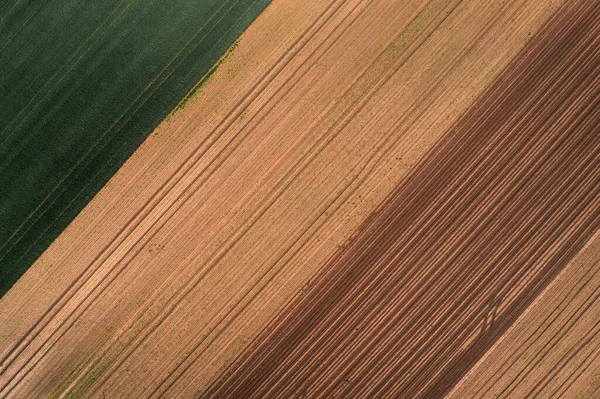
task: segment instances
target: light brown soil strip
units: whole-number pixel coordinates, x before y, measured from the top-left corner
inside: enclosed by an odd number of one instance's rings
[[[432,152],[383,204],[342,252],[331,260],[304,295],[300,295],[206,395],[214,398],[317,397],[442,397],[459,381],[562,270],[600,227],[600,138],[596,130],[600,120],[600,8],[594,2],[571,2],[552,20],[530,49],[507,70]],[[531,397],[546,389],[574,353],[569,353],[540,381],[525,381]],[[596,339],[596,323],[590,323],[577,348]]]
[[[276,0],[242,37],[236,49],[189,102],[154,133],[55,243],[0,302],[0,367],[0,397],[87,397],[190,396],[203,391],[310,279],[494,78],[561,4],[553,1],[413,0],[291,1]]]

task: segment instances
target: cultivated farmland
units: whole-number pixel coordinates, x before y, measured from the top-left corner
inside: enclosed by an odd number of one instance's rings
[[[600,319],[600,304],[598,297],[600,262],[600,237],[597,233],[547,289],[476,366],[471,371],[451,393],[450,398],[465,398],[496,397],[503,398],[532,396],[536,397],[596,398],[600,392],[599,380],[600,362],[598,323]]]
[[[179,0],[166,2],[134,0],[70,1],[59,0],[39,1],[9,0],[0,5],[0,296],[4,294],[108,180],[141,143],[220,57],[267,4],[269,0],[207,0],[201,1]]]
[[[596,133],[600,120],[600,55],[596,45],[600,39],[600,8],[589,4],[561,10],[524,56],[518,58],[385,201],[369,222],[364,224],[346,250],[331,259],[305,293],[297,298],[272,324],[228,376],[215,387],[208,397],[252,398],[305,396],[430,398],[445,396],[565,267],[600,227],[600,137]],[[514,352],[477,369],[490,388],[477,390],[472,382],[463,384],[469,397],[562,397],[574,375],[584,372],[590,357],[598,357],[598,310],[592,307],[599,286],[592,283],[585,293],[569,287],[576,299],[540,303],[555,311],[554,323],[572,323],[575,317],[582,317],[577,328],[563,330],[566,338],[548,334],[533,342],[539,346],[520,362],[515,362]],[[570,283],[579,285],[595,273],[597,258],[580,264],[583,274],[569,273]],[[520,338],[535,331],[538,319],[534,319]],[[550,346],[562,338],[562,345],[552,348],[551,359],[546,359]],[[512,366],[516,375],[510,378],[505,371]],[[546,360],[539,368],[531,365]],[[458,392],[456,398],[468,397]]]
[[[68,398],[93,397],[329,398],[548,397],[594,397],[599,387],[597,371],[599,314],[597,308],[600,201],[600,88],[599,73],[600,7],[591,1],[383,0],[274,0],[190,95],[158,127],[0,302],[0,396]]]

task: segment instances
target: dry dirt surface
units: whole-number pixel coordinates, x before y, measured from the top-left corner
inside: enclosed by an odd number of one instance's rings
[[[500,398],[600,398],[600,234],[597,233],[580,254],[568,265],[548,288],[499,341],[454,389],[449,397],[454,399],[487,397]]]
[[[512,64],[383,203],[342,251],[332,258],[306,291],[292,302],[211,389],[206,397],[222,398],[309,397],[376,398],[443,398],[514,323],[520,332],[513,331],[461,385],[454,397],[556,398],[585,388],[592,398],[598,386],[597,362],[599,339],[597,252],[575,259],[575,273],[561,276],[566,285],[552,291],[558,295],[535,305],[524,322],[515,323],[520,316],[588,243],[600,226],[600,7],[594,2],[569,2],[539,35],[529,50]]]
[[[432,354],[457,332],[438,324],[468,286],[456,290],[452,297],[439,296],[466,279],[463,270],[439,263],[467,242],[463,234],[487,217],[500,217],[491,211],[521,173],[538,173],[530,167],[560,138],[555,134],[538,141],[541,131],[515,137],[513,123],[521,123],[524,130],[537,114],[529,112],[526,103],[507,104],[513,119],[488,121],[489,131],[469,130],[459,139],[441,139],[517,54],[527,51],[537,31],[562,7],[563,1],[415,0],[276,0],[254,23],[208,81],[149,138],[80,215],[0,301],[0,397],[32,398],[45,397],[190,397],[203,394],[239,356],[299,292],[318,299],[308,281],[332,268],[340,269],[339,258],[360,267],[356,253],[342,246],[383,200],[391,210],[407,187],[423,187],[402,214],[406,233],[389,238],[395,242],[423,239],[414,251],[432,250],[432,263],[411,264],[402,269],[414,281],[402,291],[376,288],[358,292],[367,280],[342,286],[349,298],[361,293],[375,296],[356,309],[355,316],[368,317],[376,309],[382,324],[395,306],[408,306],[401,328],[425,328],[415,317],[426,309],[437,314],[428,327],[433,332],[446,331],[428,353]],[[489,291],[469,285],[478,299],[460,312],[471,338],[474,324],[487,331],[500,331],[482,324],[481,316],[494,310],[496,326],[516,318],[511,295],[529,291],[505,282],[506,274],[524,269],[521,262],[501,274],[491,261],[513,238],[500,234],[498,241],[490,240],[487,229],[469,245],[476,249],[490,245],[488,252],[469,252],[469,257],[485,256],[478,267],[490,271],[489,280],[502,281],[492,302]],[[249,393],[291,392],[309,381],[331,390],[356,389],[355,377],[373,378],[374,369],[359,371],[328,344],[317,349],[331,373],[309,361],[287,388],[277,380],[290,363],[269,364],[273,390],[247,390],[244,384],[229,386]],[[552,185],[541,198],[524,196],[521,201],[552,201],[558,205],[556,223],[565,223],[575,202],[556,202],[552,194],[567,187],[571,174],[592,179],[583,166],[593,146],[574,135],[550,162],[540,184]],[[447,357],[421,359],[422,378],[436,379],[430,372],[436,361],[449,365],[457,346],[447,345]],[[430,336],[423,332],[398,341],[412,357]],[[373,330],[351,330],[343,323],[340,330],[355,346],[356,355],[366,347],[359,342]],[[576,147],[581,158],[572,169],[556,171],[556,163]],[[560,240],[543,254],[560,253],[577,231],[560,231]],[[519,96],[539,92],[525,88],[546,84],[535,80],[513,83]],[[453,198],[462,176],[470,176],[474,185],[460,198]],[[421,159],[434,148],[457,148],[453,156]],[[333,300],[322,318],[347,308],[347,299]],[[391,279],[376,279],[382,264],[358,274],[374,277],[373,284],[390,284]],[[394,302],[425,288],[432,293],[415,301]],[[479,102],[478,111],[497,115],[499,105]],[[525,223],[537,223],[532,208],[519,208]],[[382,216],[368,218],[367,224],[387,232]],[[537,279],[542,263],[522,259],[536,265],[522,278]],[[297,336],[301,356],[312,337],[312,333]],[[526,232],[526,225],[510,223],[494,227]],[[383,259],[390,251],[364,252],[369,260]],[[339,385],[338,370],[348,367],[348,385]],[[497,151],[498,160],[492,166],[483,149]],[[327,299],[340,294],[335,284],[326,286]],[[447,306],[425,308],[429,301],[447,299]],[[526,250],[540,250],[539,241],[526,241]],[[436,208],[447,216],[432,220]],[[406,384],[420,375],[405,373]],[[386,362],[387,372],[402,363]],[[535,121],[550,123],[552,113]],[[545,178],[563,172],[558,182]],[[377,379],[372,388],[383,387],[385,381]],[[391,389],[406,386],[393,379]],[[514,140],[511,146],[490,144]],[[434,220],[438,228],[422,229]],[[372,361],[380,361],[378,346]],[[416,362],[405,363],[416,372]],[[550,230],[537,226],[540,235]],[[518,155],[530,148],[531,156]],[[548,69],[557,65],[545,59]]]

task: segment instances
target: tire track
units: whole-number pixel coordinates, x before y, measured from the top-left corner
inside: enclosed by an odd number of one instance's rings
[[[27,373],[12,393],[16,395],[23,392],[40,395],[51,390],[50,396],[99,394],[120,395],[132,387],[116,372],[135,369],[135,373],[153,374],[148,385],[139,388],[135,394],[150,394],[158,382],[159,394],[191,393],[187,379],[197,373],[201,363],[214,360],[213,348],[222,346],[222,334],[233,334],[232,327],[246,322],[251,304],[273,295],[274,285],[291,280],[290,269],[280,274],[283,268],[298,268],[298,259],[306,257],[315,247],[317,252],[309,256],[321,257],[318,251],[331,252],[320,248],[319,240],[328,238],[319,226],[332,224],[331,220],[346,220],[342,215],[330,216],[341,208],[345,214],[356,200],[354,192],[370,195],[366,186],[385,187],[378,199],[389,190],[389,184],[373,181],[373,171],[380,175],[389,168],[389,157],[394,158],[394,152],[404,153],[403,143],[412,138],[422,123],[438,123],[432,111],[440,107],[439,102],[449,102],[449,90],[459,87],[447,78],[453,75],[463,76],[469,73],[464,64],[476,61],[478,57],[470,51],[483,49],[494,37],[479,31],[483,28],[499,34],[500,26],[491,27],[499,20],[512,21],[526,3],[518,0],[496,16],[500,4],[477,11],[467,5],[461,6],[460,17],[455,15],[442,31],[464,21],[477,28],[467,34],[464,41],[442,39],[439,34],[423,49],[415,47],[429,29],[437,30],[430,12],[418,21],[416,28],[426,31],[399,39],[403,44],[389,48],[392,63],[370,64],[379,72],[362,80],[346,75],[344,89],[349,86],[349,91],[336,93],[336,99],[318,108],[317,121],[311,125],[312,119],[304,125],[298,123],[275,123],[279,118],[303,108],[302,93],[313,96],[311,89],[301,88],[298,82],[282,75],[264,88],[252,105],[250,117],[240,118],[248,109],[242,107],[230,120],[220,117],[209,123],[231,123],[218,139],[206,129],[194,144],[202,140],[205,145],[199,147],[204,156],[197,154],[200,165],[189,166],[192,172],[181,176],[160,202],[143,218],[134,221],[138,224],[120,227],[121,236],[113,236],[105,252],[98,257],[99,244],[88,257],[96,260],[80,262],[76,269],[88,268],[87,281],[75,281],[77,290],[62,298],[64,306],[47,322],[33,340],[15,360],[17,366],[31,356]],[[334,184],[318,196],[323,202],[312,204],[317,208],[301,210],[309,216],[277,242],[277,250],[269,255],[269,264],[256,270],[243,273],[250,281],[237,292],[219,299],[224,309],[218,312],[208,311],[200,322],[208,324],[201,331],[184,320],[181,328],[188,331],[186,338],[164,362],[173,366],[156,373],[135,364],[150,351],[155,344],[171,346],[168,341],[161,338],[187,310],[191,304],[200,300],[193,284],[200,284],[201,290],[208,291],[206,273],[210,272],[210,280],[224,278],[217,274],[238,252],[263,235],[259,230],[271,224],[274,216],[288,214],[282,207],[298,195],[293,193],[309,189],[313,183],[308,177],[308,164],[313,168],[335,152],[334,147],[344,153],[351,149],[357,153],[348,153],[352,162],[339,162],[348,168],[323,172],[321,177]],[[236,224],[217,220],[200,224],[212,227],[210,232],[185,236],[175,232],[174,227],[188,228],[187,223],[178,222],[174,215],[196,218],[207,213],[207,202],[213,203],[219,191],[214,180],[228,182],[241,176],[245,178],[244,163],[237,165],[233,155],[255,159],[272,145],[277,156],[269,157],[265,168],[258,169],[261,175],[251,179],[251,186],[223,191],[239,197],[227,202],[223,209]],[[434,63],[425,80],[422,76],[408,86],[409,90],[418,88],[413,98],[388,86],[382,91],[381,76],[394,75],[398,64],[401,71],[392,82],[413,78],[409,76],[416,61],[410,61],[407,72],[401,66],[410,52],[418,50],[418,58],[426,57],[431,50],[441,51],[460,42],[460,52],[452,51],[444,63]],[[327,70],[332,57],[323,57],[339,36],[348,36],[342,26],[330,31],[323,32],[320,37],[327,35],[322,46],[315,48],[316,41],[303,50],[303,55],[286,68],[286,73],[295,70],[295,79],[319,81],[314,77]],[[145,279],[155,271],[159,272],[159,265],[164,255],[141,253],[160,242],[169,243],[176,239],[178,244],[168,252],[177,259],[176,268],[162,274],[158,283],[147,284]],[[289,140],[293,148],[289,150],[275,140],[261,138],[260,130],[292,128],[300,124],[303,130],[316,129],[308,139]],[[107,306],[112,309],[106,298],[114,295],[124,288],[123,299],[137,301],[135,306],[126,305],[117,310],[114,317],[101,309]],[[114,329],[106,333],[106,340],[87,336],[86,326],[104,318]],[[356,129],[381,129],[381,135],[373,135],[369,141],[348,136],[350,141],[344,142],[338,133]],[[64,344],[74,338],[86,341],[85,353],[72,353]],[[194,250],[187,254],[178,249],[201,241],[211,240],[210,250]],[[399,115],[384,112],[385,105],[403,101]],[[371,112],[363,95],[374,98],[382,111]],[[149,261],[147,270],[140,269],[143,277],[137,278],[131,271]],[[138,288],[144,292],[139,303],[131,294]],[[133,214],[143,202],[139,200],[130,212],[123,211],[118,214]],[[58,262],[64,262],[72,256],[73,252],[58,256]],[[198,202],[190,203],[189,189],[199,193],[192,198]],[[183,125],[174,126],[173,131],[186,133]],[[449,3],[434,1],[435,6],[450,7]],[[387,28],[386,41],[397,30]],[[294,162],[284,162],[288,153],[294,156]],[[433,8],[444,16],[449,9]],[[252,250],[248,258],[255,262],[256,251]],[[521,46],[523,35],[517,35],[519,42],[511,46]],[[232,104],[227,104],[221,115],[231,110]],[[62,371],[46,373],[55,365]],[[469,23],[468,14],[476,18],[477,23]],[[179,161],[169,169],[169,174],[180,165]],[[274,107],[275,102],[284,102],[285,107]],[[402,176],[410,163],[402,164]],[[138,323],[132,315],[145,318]],[[369,151],[364,159],[356,155]],[[205,269],[213,263],[215,272]],[[211,259],[210,251],[221,257]],[[228,278],[237,279],[232,270]],[[402,13],[402,21],[411,13]],[[372,21],[377,22],[383,18],[372,17]],[[261,189],[261,181],[269,185]],[[368,14],[383,13],[381,9]],[[353,76],[360,69],[354,67]],[[306,58],[309,49],[313,55]],[[167,382],[161,387],[161,378]],[[91,268],[98,268],[90,275]]]
[[[150,212],[155,209],[157,205],[170,191],[175,184],[185,176],[202,157],[206,153],[206,149],[200,153],[205,142],[204,140],[193,153],[183,162],[181,167],[160,187],[156,194],[152,196],[145,206],[140,209],[124,226],[115,237],[94,260],[94,263],[103,263],[98,261],[114,243],[118,237],[129,228],[133,231]],[[247,96],[244,96],[244,98],[238,102],[237,106],[233,107],[216,129],[215,132],[221,128],[227,123],[232,124],[235,119],[235,116],[239,116],[245,106],[242,105]],[[262,83],[266,80],[262,78],[253,87],[251,91],[253,91]],[[265,73],[265,77],[278,66],[274,64],[273,68]],[[191,159],[195,157],[193,164],[188,164]],[[138,225],[132,223],[138,218]],[[211,144],[216,143],[217,139],[214,139]],[[150,203],[154,203],[152,207],[148,207]],[[124,237],[122,241],[126,241],[127,237]],[[283,60],[285,54],[279,59]],[[185,172],[180,172],[186,167]],[[178,181],[172,180],[179,177]],[[233,115],[238,111],[239,115]],[[170,186],[168,190],[164,189],[168,186]],[[52,306],[48,309],[50,310],[55,306]],[[298,38],[299,43],[302,37]],[[75,281],[80,281],[81,277]],[[65,295],[63,294],[59,300]],[[86,268],[86,272],[89,270]],[[112,251],[108,256],[110,256]]]
[[[331,260],[308,294],[294,302],[256,344],[224,378],[208,392],[207,397],[341,396],[346,397],[437,397],[451,389],[465,372],[482,356],[577,252],[597,228],[600,211],[600,143],[593,130],[600,119],[597,37],[599,8],[584,2],[567,6],[535,41],[531,49],[518,60],[412,175],[378,211],[344,253]]]
[[[429,94],[435,90],[440,82],[444,79],[447,73],[451,71],[462,58],[459,58],[454,64],[450,64],[448,68],[440,77],[437,84],[433,85],[432,89],[428,92],[423,95],[422,97],[422,101],[429,98]],[[390,139],[394,136],[390,133],[396,131],[403,123],[404,122],[400,122],[395,125],[392,129],[391,128],[389,133],[388,133],[383,137],[387,137],[386,142],[390,140]],[[421,109],[421,113],[425,111],[423,104],[422,103],[416,103],[416,104],[413,108],[413,110],[417,111],[417,110]],[[385,156],[387,152],[383,152],[379,150],[375,152],[375,154],[379,154],[379,159],[380,159]],[[399,137],[396,137],[395,143],[399,141],[402,136],[397,136]],[[465,51],[465,54],[468,54],[469,51],[471,46],[469,46],[467,51]],[[370,161],[369,159],[369,163],[373,163],[373,166],[377,163],[375,162],[374,164],[371,159]],[[364,181],[367,177],[368,179],[368,174],[361,180]],[[198,346],[202,344],[202,342],[200,342],[195,346]],[[254,288],[253,288],[248,291],[255,291]],[[240,310],[240,312],[245,309],[245,307]],[[354,183],[353,179],[350,184]],[[478,41],[476,39],[474,43]],[[418,115],[417,117],[414,119],[418,119]],[[383,143],[381,146],[377,146],[379,147],[383,146]],[[344,190],[348,189],[346,187]],[[180,375],[184,374],[182,372]],[[258,294],[257,292],[256,295]]]
[[[141,208],[131,220],[133,221],[137,219],[138,223],[132,226],[126,225],[120,232],[121,235],[129,226],[129,234],[122,239],[121,243],[126,242],[130,235],[145,219],[161,202],[171,191],[194,167],[202,158],[211,146],[216,144],[221,136],[235,121],[251,101],[255,101],[265,89],[279,74],[300,52],[310,41],[327,23],[345,3],[337,1],[332,1],[329,6],[315,21],[311,26],[304,31],[289,50],[285,52],[269,71],[264,74],[263,78],[259,79],[252,89],[248,96],[244,96],[239,102],[237,106],[233,107],[223,120],[207,138],[198,147],[182,164],[182,166],[175,172],[171,178],[165,182],[161,188],[164,192],[151,197],[148,203],[152,205],[148,208]],[[98,263],[95,270],[91,271],[90,276],[81,283],[80,287],[65,301],[69,301],[75,294],[81,290],[81,285],[85,284],[92,277],[91,273],[93,273],[119,248],[114,248],[109,254],[104,257],[104,261],[99,259],[105,255],[104,251],[99,254],[94,261]],[[175,203],[185,195],[188,200],[193,195],[184,187],[179,196],[176,198]],[[18,351],[14,351],[9,352],[13,360],[17,358],[27,346],[25,346]],[[31,340],[32,340],[52,321],[51,317],[39,330]],[[208,139],[212,139],[207,149],[201,149]],[[152,238],[140,233],[140,239],[146,239],[146,242]],[[66,303],[55,312],[55,316],[67,304]],[[180,201],[179,206],[171,215],[172,217],[175,212],[185,201]],[[20,340],[24,343],[29,333]],[[114,240],[105,248],[115,245]],[[52,307],[50,307],[44,316],[46,316],[51,311]],[[79,282],[81,277],[74,281],[73,285]],[[86,298],[92,294],[93,290],[88,292]],[[138,244],[134,244],[129,251],[131,251]],[[77,309],[84,302],[78,302]],[[331,13],[333,4],[337,6]],[[38,326],[38,322],[33,326],[32,330]],[[62,301],[62,296],[58,298],[57,302]],[[137,249],[137,254],[141,250],[141,246]],[[215,132],[219,132],[216,137],[213,137]],[[101,296],[101,292],[95,296],[97,297]],[[307,35],[314,30],[310,36]],[[168,207],[165,212],[170,211]],[[58,331],[54,329],[53,334]],[[195,183],[194,179],[190,184]],[[86,268],[84,273],[89,271]],[[157,222],[161,219],[157,217]],[[294,48],[299,45],[300,44],[299,48]],[[117,261],[114,267],[118,265]],[[121,268],[122,271],[126,265]],[[114,271],[110,269],[109,273]],[[5,368],[10,365],[4,365]],[[173,181],[174,178],[179,180]],[[320,26],[316,24],[320,22]],[[250,100],[246,99],[250,96]],[[201,154],[199,150],[203,150]],[[275,98],[272,95],[271,99]],[[149,227],[154,227],[154,224]],[[163,224],[167,221],[163,221]]]

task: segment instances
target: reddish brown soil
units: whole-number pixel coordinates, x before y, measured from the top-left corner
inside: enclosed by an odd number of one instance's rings
[[[449,396],[456,399],[489,397],[500,398],[528,397],[545,398],[596,398],[600,385],[600,233],[597,233],[583,251],[571,262],[548,288],[473,369],[459,383]]]
[[[362,227],[344,251],[332,258],[303,294],[295,299],[212,389],[207,396],[218,398],[312,397],[375,398],[437,398],[447,394],[508,329],[600,228],[600,55],[600,8],[593,2],[571,2],[553,19],[528,51],[508,69]],[[498,393],[503,397],[559,397],[565,386],[597,352],[599,313],[592,312],[580,328],[574,331],[558,360],[536,378],[528,379],[531,363],[518,370],[519,376]],[[472,397],[495,397],[497,391],[476,391]],[[596,302],[598,285],[585,301],[588,306]],[[502,377],[491,374],[488,382]],[[545,347],[553,341],[541,338]],[[563,368],[574,363],[575,369]]]
[[[164,122],[72,224],[0,302],[0,397],[190,397],[203,392],[302,288],[444,134],[561,5],[562,1],[416,0],[276,0],[240,39],[239,46],[187,105]]]

